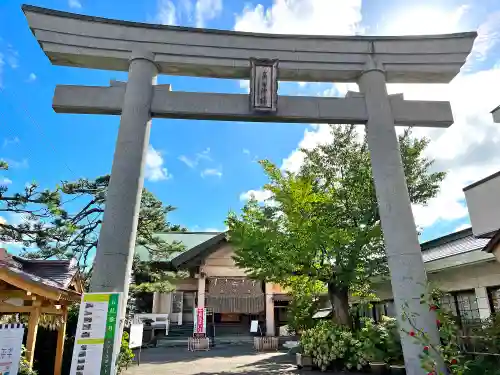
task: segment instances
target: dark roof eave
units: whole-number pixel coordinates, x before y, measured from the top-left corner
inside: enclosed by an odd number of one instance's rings
[[[67,266],[71,265],[72,260],[65,260],[57,259],[53,260],[41,259],[35,259],[25,258],[13,255],[12,258],[17,261],[23,263],[41,265],[56,265],[58,266],[63,265],[67,265]]]
[[[489,112],[492,113],[493,113],[500,109],[500,105],[498,105],[498,106],[494,108],[494,109]]]
[[[497,231],[491,239],[483,249],[483,251],[487,252],[488,253],[492,253],[500,242],[500,230],[498,231]]]
[[[467,186],[462,189],[465,193],[468,190],[480,185],[490,180],[500,176],[500,171],[498,171],[486,177]]]

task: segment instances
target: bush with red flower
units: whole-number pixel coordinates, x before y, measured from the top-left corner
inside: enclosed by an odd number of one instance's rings
[[[440,344],[436,345],[430,342],[428,335],[415,326],[415,313],[410,313],[403,307],[403,316],[409,323],[412,328],[408,331],[404,331],[418,343],[422,346],[422,352],[420,356],[422,368],[427,371],[429,375],[463,375],[467,369],[467,362],[460,349],[458,330],[453,316],[447,311],[441,308],[440,301],[443,293],[435,289],[426,295],[422,295],[420,303],[429,305],[429,310],[435,312],[437,318],[436,323],[439,332],[440,340]],[[439,360],[443,363],[447,370],[446,374],[439,370]]]

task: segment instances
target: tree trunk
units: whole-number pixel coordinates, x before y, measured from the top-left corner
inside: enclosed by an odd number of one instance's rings
[[[351,327],[351,320],[349,312],[349,299],[348,288],[343,287],[339,287],[332,283],[328,283],[328,290],[329,298],[333,308],[332,320],[336,323],[342,325],[346,326]]]

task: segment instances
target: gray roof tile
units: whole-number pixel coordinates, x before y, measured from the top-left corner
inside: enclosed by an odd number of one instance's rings
[[[481,251],[485,247],[489,240],[489,239],[474,238],[471,228],[469,228],[462,231],[456,232],[422,244],[422,253],[424,262],[428,262],[452,256],[474,251]]]
[[[77,262],[75,259],[69,260],[35,260],[22,258],[15,256],[11,258],[16,262],[9,266],[9,269],[19,274],[23,277],[30,279],[34,281],[43,283],[49,286],[61,289],[67,289],[78,271]]]

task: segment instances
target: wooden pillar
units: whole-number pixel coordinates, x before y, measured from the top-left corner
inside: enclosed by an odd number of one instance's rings
[[[67,307],[62,305],[62,325],[58,329],[56,349],[56,353],[54,365],[54,375],[61,375],[63,358],[66,328],[67,318]]]
[[[206,281],[205,274],[201,273],[198,278],[198,284],[197,303],[197,307],[200,308],[204,308],[205,306],[205,295]]]
[[[27,359],[29,363],[30,368],[32,368],[33,364],[36,341],[38,326],[40,315],[40,301],[33,301],[35,306],[30,313],[29,321],[28,326],[28,333],[26,343],[27,355]]]

